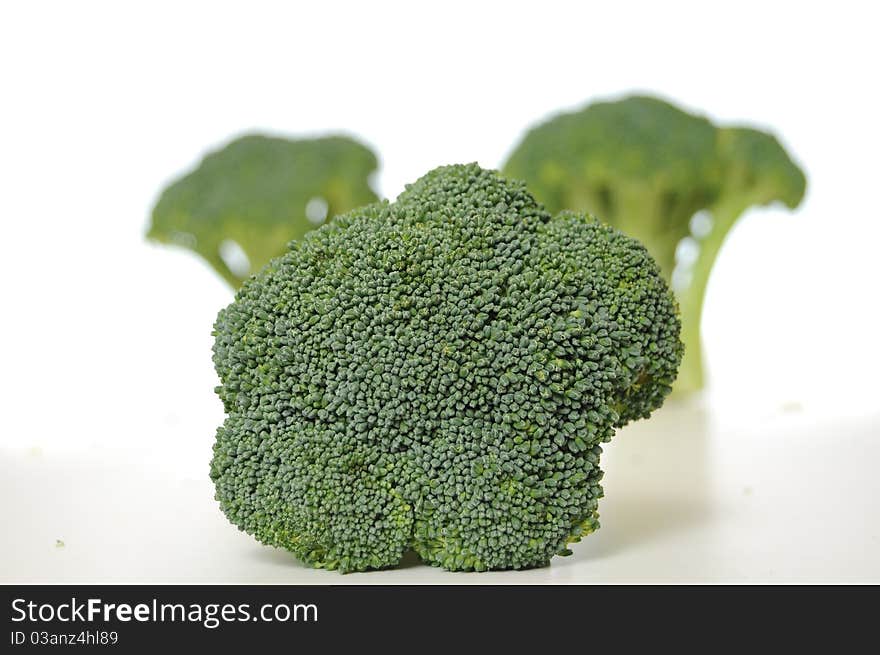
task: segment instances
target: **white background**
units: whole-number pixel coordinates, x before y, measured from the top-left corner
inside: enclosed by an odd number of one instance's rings
[[[214,428],[223,418],[210,357],[211,323],[233,294],[205,263],[185,251],[145,244],[143,236],[151,206],[162,186],[237,133],[256,130],[293,135],[345,131],[371,144],[382,158],[377,188],[387,198],[437,164],[472,161],[497,168],[526,127],[558,110],[635,90],[657,93],[721,122],[748,122],[775,132],[808,174],[808,196],[796,212],[773,208],[750,211],[732,232],[713,273],[703,322],[711,386],[705,402],[722,434],[793,412],[815,452],[834,447],[837,427],[856,423],[869,455],[840,463],[840,476],[877,458],[880,311],[878,307],[878,119],[876,22],[870,3],[543,2],[537,3],[198,3],[5,3],[0,11],[0,191],[3,296],[0,448],[7,458],[48,457],[65,471],[64,456],[124,468],[130,456],[162,479],[205,481]],[[24,477],[0,501],[9,516],[11,495],[29,496]],[[52,477],[61,495],[81,482],[72,474]],[[789,454],[782,450],[778,478],[785,484]],[[878,522],[874,516],[853,515],[853,526]],[[37,546],[21,541],[17,553]]]

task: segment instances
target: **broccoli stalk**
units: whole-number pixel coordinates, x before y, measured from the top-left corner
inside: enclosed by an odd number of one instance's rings
[[[805,192],[806,180],[800,169],[792,163],[784,149],[773,136],[750,128],[740,127],[718,128],[717,148],[722,176],[718,192],[708,208],[711,224],[706,234],[698,235],[699,251],[692,267],[687,273],[686,283],[676,290],[681,309],[682,323],[682,340],[687,345],[676,385],[676,390],[691,391],[702,389],[704,369],[700,329],[705,294],[712,268],[727,236],[741,215],[751,207],[780,202],[792,210],[799,205]]]
[[[779,201],[793,209],[800,203],[806,186],[804,175],[773,136],[753,129],[740,127],[718,128],[703,117],[692,115],[656,98],[636,96],[617,101],[596,103],[574,113],[560,115],[530,130],[502,168],[507,175],[524,180],[537,199],[553,212],[568,208],[589,212],[644,243],[675,290],[680,303],[685,354],[675,388],[677,392],[697,391],[705,385],[700,328],[704,298],[712,267],[729,230],[747,208]],[[684,238],[693,238],[700,248],[690,267],[680,267],[675,255]],[[709,233],[696,233],[690,228],[693,216],[702,211],[712,219]]]

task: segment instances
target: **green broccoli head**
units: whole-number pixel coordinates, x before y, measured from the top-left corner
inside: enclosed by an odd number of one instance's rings
[[[774,136],[748,127],[728,127],[717,130],[717,150],[722,172],[720,191],[714,205],[719,206],[729,203],[738,205],[737,215],[749,207],[779,202],[791,209],[797,208],[803,198],[806,188],[806,178],[802,171],[794,164],[785,150]]]
[[[560,115],[530,130],[503,166],[505,174],[525,180],[533,194],[552,211],[570,209],[594,213],[609,224],[642,241],[659,264],[666,279],[675,280],[682,313],[683,339],[687,349],[676,388],[685,392],[703,387],[703,370],[699,329],[704,295],[710,272],[724,238],[738,217],[749,207],[779,201],[794,209],[799,203],[805,190],[805,177],[772,135],[748,128],[718,128],[703,117],[689,114],[664,101],[652,97],[634,96],[611,102],[599,102],[573,113]],[[683,238],[699,245],[698,259],[683,271],[676,255]],[[692,218],[703,210],[711,219],[711,229],[692,230]]]
[[[369,177],[377,168],[377,158],[367,147],[349,138],[337,136],[297,140],[250,135],[236,139],[220,150],[207,155],[197,169],[169,185],[161,195],[153,211],[147,238],[189,248],[203,257],[234,288],[272,258],[283,253],[288,242],[299,238],[334,215],[377,200],[369,184]],[[247,259],[232,266],[222,250],[230,244],[238,244]]]
[[[408,187],[393,204],[376,204],[342,215],[305,237],[245,284],[216,320],[214,359],[227,418],[217,433],[211,472],[220,506],[231,522],[266,544],[286,548],[311,566],[350,571],[393,566],[411,548],[426,562],[452,570],[524,568],[543,564],[597,526],[601,447],[619,427],[658,408],[671,388],[682,353],[677,306],[653,259],[638,242],[582,213],[547,214],[522,185],[470,164],[438,168]]]

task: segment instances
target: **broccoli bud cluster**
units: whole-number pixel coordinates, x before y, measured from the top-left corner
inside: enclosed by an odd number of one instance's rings
[[[310,565],[345,572],[394,566],[406,550],[414,550],[424,562],[453,570],[516,569],[542,565],[597,527],[601,446],[621,426],[658,408],[671,388],[682,354],[677,306],[655,262],[638,242],[586,215],[564,212],[552,218],[523,187],[472,164],[437,168],[407,188],[394,203],[375,204],[341,215],[291,246],[244,285],[215,321],[214,363],[222,384],[217,389],[228,416],[217,433],[211,472],[220,506],[231,522],[264,543],[285,548]]]

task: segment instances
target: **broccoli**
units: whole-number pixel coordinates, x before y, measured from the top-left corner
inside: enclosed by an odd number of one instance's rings
[[[147,237],[152,240],[184,246],[198,253],[234,288],[273,257],[281,254],[291,239],[299,238],[334,215],[377,200],[369,184],[369,177],[378,167],[376,156],[365,146],[346,137],[334,136],[311,139],[294,140],[256,135],[249,135],[234,140],[219,151],[208,154],[196,170],[177,180],[164,190],[154,208]]]
[[[216,390],[228,415],[216,434],[210,473],[221,509],[232,523],[266,544],[286,548],[309,565],[348,572],[394,566],[411,549],[425,562],[452,570],[518,569],[542,565],[598,526],[601,445],[629,421],[649,415],[670,391],[682,353],[677,305],[655,262],[639,242],[585,214],[565,212],[551,218],[522,185],[471,164],[437,168],[406,188],[393,204],[377,203],[340,216],[308,235],[246,282],[215,322],[214,363],[221,382]]]
[[[594,103],[577,112],[560,115],[530,130],[512,153],[503,168],[505,174],[525,180],[531,192],[552,212],[568,209],[590,212],[645,244],[672,285],[681,304],[682,336],[686,349],[675,391],[694,391],[704,387],[700,327],[704,295],[713,264],[728,231],[748,207],[780,201],[792,209],[798,206],[805,192],[805,176],[774,137],[754,129],[737,127],[717,127],[705,118],[689,114],[659,99],[635,95],[618,101]],[[694,261],[675,260],[684,240],[699,250]]]

